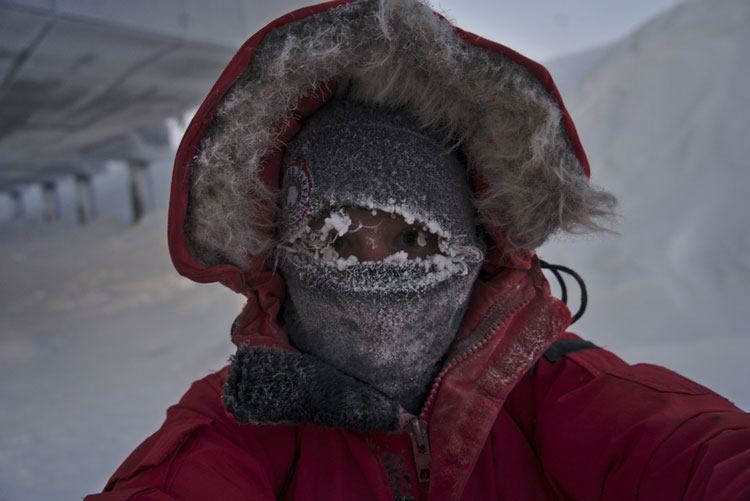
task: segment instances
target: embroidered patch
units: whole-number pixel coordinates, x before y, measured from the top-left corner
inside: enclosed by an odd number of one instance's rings
[[[311,208],[311,193],[313,184],[312,177],[306,163],[303,159],[299,158],[287,166],[282,184],[282,192],[284,211],[283,216],[283,220],[286,230],[293,229],[308,215]]]

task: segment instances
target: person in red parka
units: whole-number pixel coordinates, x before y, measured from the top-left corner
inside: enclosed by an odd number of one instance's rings
[[[417,0],[333,1],[299,10],[270,23],[242,46],[208,95],[185,133],[175,161],[169,216],[169,249],[178,272],[198,282],[219,282],[248,298],[230,333],[238,349],[229,366],[194,383],[178,404],[169,408],[165,424],[126,459],[102,491],[85,500],[172,500],[371,499],[375,500],[582,499],[750,499],[750,416],[710,390],[664,368],[645,364],[630,366],[611,353],[566,331],[572,315],[552,294],[534,250],[556,231],[600,230],[598,221],[612,212],[615,198],[590,184],[588,163],[572,122],[546,69],[507,48],[455,27]]]

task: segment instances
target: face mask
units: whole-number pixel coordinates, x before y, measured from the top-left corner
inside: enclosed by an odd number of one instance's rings
[[[482,249],[474,246],[472,254],[463,246],[463,253],[450,258],[440,254],[424,258],[406,259],[403,253],[382,261],[364,262],[331,258],[332,252],[312,253],[307,250],[288,248],[281,252],[279,266],[289,289],[283,313],[292,344],[302,351],[316,356],[345,373],[369,384],[400,403],[409,412],[417,414],[442,364],[442,360],[458,330],[482,261]]]

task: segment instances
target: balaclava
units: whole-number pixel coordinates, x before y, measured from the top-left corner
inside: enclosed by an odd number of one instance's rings
[[[286,147],[282,187],[279,256],[279,267],[289,291],[283,312],[291,343],[303,352],[314,355],[347,374],[368,383],[401,404],[409,412],[417,414],[442,364],[443,358],[459,328],[486,249],[476,225],[471,186],[465,169],[438,134],[422,129],[411,116],[399,110],[337,99],[313,115]],[[355,257],[340,258],[330,243],[350,230],[347,208],[355,207],[386,212],[422,226],[423,231],[437,235],[440,253],[430,257],[409,259],[403,251],[378,262],[358,262]],[[311,231],[308,223],[326,217],[323,230]]]

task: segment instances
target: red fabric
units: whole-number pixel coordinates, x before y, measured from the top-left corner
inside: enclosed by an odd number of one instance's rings
[[[219,399],[226,369],[195,383],[179,404],[169,409],[165,424],[130,456],[112,477],[104,493],[87,497],[87,501],[166,499],[199,500],[277,500],[296,456],[296,467],[284,499],[312,500],[323,499],[391,500],[399,495],[432,500],[518,499],[694,499],[731,500],[750,497],[750,416],[707,389],[665,369],[650,365],[629,366],[604,349],[576,352],[553,364],[542,358],[532,375],[524,374],[487,432],[465,484],[455,497],[434,488],[428,498],[417,480],[408,435],[365,433],[310,425],[242,426],[226,413]]]
[[[605,350],[579,352],[553,364],[542,358],[532,376],[527,373],[549,344],[565,329],[571,317],[566,307],[551,297],[535,255],[507,255],[494,245],[474,291],[470,308],[454,344],[455,355],[440,375],[420,417],[427,422],[432,451],[430,483],[418,483],[411,441],[406,433],[388,435],[327,428],[308,424],[267,426],[241,425],[222,408],[221,391],[226,369],[195,383],[179,404],[171,408],[161,429],[137,448],[113,476],[103,494],[88,496],[87,500],[164,499],[278,499],[288,479],[285,499],[392,499],[396,497],[438,500],[475,499],[670,499],[737,499],[750,486],[750,418],[722,398],[668,370],[651,366],[630,367]],[[185,133],[176,158],[170,204],[168,235],[172,260],[180,273],[198,282],[218,281],[249,298],[233,332],[233,342],[292,349],[277,318],[285,293],[281,277],[263,268],[267,255],[254,258],[247,273],[227,264],[204,269],[188,253],[184,227],[192,159],[220,101],[246,67],[263,37],[272,29],[343,3],[339,1],[301,9],[272,22],[242,46],[212,89]],[[588,165],[574,127],[546,69],[507,48],[455,28],[467,43],[502,54],[535,74],[560,105],[570,141],[588,175]],[[303,120],[329,99],[335,89],[323,86],[301,100],[297,110],[300,119],[281,132],[284,138],[293,136]],[[268,157],[261,178],[274,188],[278,185],[279,153]]]

